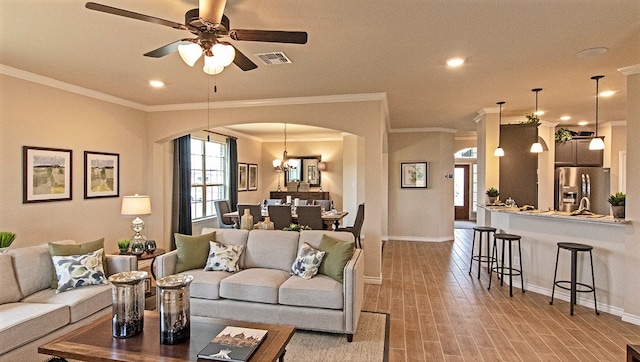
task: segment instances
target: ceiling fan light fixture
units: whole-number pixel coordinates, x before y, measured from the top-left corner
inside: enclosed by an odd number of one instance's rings
[[[202,55],[203,51],[200,45],[195,43],[188,44],[182,44],[178,46],[178,52],[183,61],[189,66],[193,67],[197,61]]]
[[[213,56],[205,56],[204,59],[204,64],[203,71],[208,74],[211,75],[215,75],[220,73],[224,70],[224,66],[222,65],[221,64],[217,58]]]
[[[217,43],[212,47],[212,51],[218,62],[224,67],[229,66],[233,61],[235,57],[235,51],[234,47],[229,44],[221,43]]]

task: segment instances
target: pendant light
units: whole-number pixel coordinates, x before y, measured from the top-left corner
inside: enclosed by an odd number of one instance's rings
[[[540,153],[544,150],[541,142],[540,141],[539,137],[538,136],[538,140],[531,145],[530,152],[533,153]],[[541,88],[535,88],[531,90],[536,93],[536,106],[534,115],[537,116],[538,114],[538,93],[543,89]]]
[[[500,140],[498,146],[495,150],[494,152],[494,156],[499,157],[503,157],[504,155],[504,150],[500,145]],[[502,105],[506,103],[504,101],[500,101],[500,102],[495,103],[498,104],[500,108],[499,113],[499,125],[501,125],[502,113]]]
[[[598,75],[590,78],[596,81],[596,95],[595,118],[595,137],[591,139],[589,146],[589,150],[603,150],[605,147],[605,145],[602,138],[598,137],[598,124],[599,102],[599,80],[605,76],[603,75]]]

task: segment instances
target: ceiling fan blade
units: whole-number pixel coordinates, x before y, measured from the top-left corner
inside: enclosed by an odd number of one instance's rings
[[[199,16],[203,19],[209,22],[214,23],[220,23],[221,21],[226,4],[226,0],[199,0]]]
[[[89,9],[111,14],[149,22],[182,30],[189,30],[188,27],[182,24],[167,20],[133,12],[92,2],[87,2],[85,6]]]
[[[234,47],[235,51],[235,57],[233,63],[237,66],[244,71],[247,71],[252,70],[257,68],[257,65],[254,63],[239,50],[235,46],[231,45]]]
[[[306,32],[294,31],[278,31],[258,30],[236,29],[230,31],[229,35],[232,39],[242,41],[249,41],[270,42],[285,43],[306,44],[308,36]]]
[[[144,54],[144,56],[158,58],[165,56],[178,51],[178,46],[180,45],[193,43],[194,42],[188,39],[182,39],[184,40],[179,40],[161,47],[157,49],[150,51]]]

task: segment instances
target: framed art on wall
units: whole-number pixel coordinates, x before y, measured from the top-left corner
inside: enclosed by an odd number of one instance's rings
[[[238,184],[238,191],[247,191],[248,189],[248,165],[245,163],[238,163],[238,178],[237,176]]]
[[[49,148],[23,146],[23,203],[54,201],[72,200],[72,150]]]
[[[401,162],[401,188],[427,188],[428,186],[427,181],[428,171],[427,167],[428,163],[426,162]]]
[[[258,189],[258,165],[256,164],[248,164],[248,190],[250,191],[254,191]]]
[[[119,197],[119,154],[85,151],[84,154],[84,198]]]

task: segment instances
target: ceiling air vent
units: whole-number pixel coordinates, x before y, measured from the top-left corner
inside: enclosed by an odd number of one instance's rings
[[[267,65],[278,64],[290,64],[292,63],[283,52],[271,52],[273,53],[269,53],[255,54],[263,63]]]

